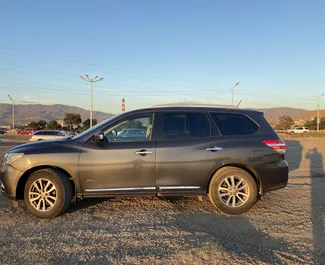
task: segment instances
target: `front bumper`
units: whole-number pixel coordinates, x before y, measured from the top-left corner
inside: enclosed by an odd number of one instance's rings
[[[7,165],[3,172],[0,172],[0,191],[8,198],[12,200],[16,200],[16,190],[19,180],[23,173],[18,170],[10,165]]]

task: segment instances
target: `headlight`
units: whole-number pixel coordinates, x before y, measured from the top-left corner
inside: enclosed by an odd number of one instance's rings
[[[10,154],[6,154],[4,158],[3,164],[8,164],[12,165],[13,163],[24,155],[24,153],[8,153]]]

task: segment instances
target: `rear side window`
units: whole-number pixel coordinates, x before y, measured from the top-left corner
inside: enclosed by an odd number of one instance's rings
[[[239,114],[212,113],[214,112],[210,113],[210,114],[212,118],[219,130],[222,135],[243,135],[252,134],[256,132],[259,126],[249,118],[243,115]]]
[[[204,113],[165,113],[163,116],[163,139],[184,139],[191,138],[210,137],[210,123],[207,117]]]

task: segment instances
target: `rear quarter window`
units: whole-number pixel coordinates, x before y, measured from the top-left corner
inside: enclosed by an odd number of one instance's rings
[[[241,114],[216,113],[212,112],[210,114],[215,124],[218,128],[221,134],[224,135],[246,135],[253,134],[257,131],[259,127],[256,123],[246,116]]]

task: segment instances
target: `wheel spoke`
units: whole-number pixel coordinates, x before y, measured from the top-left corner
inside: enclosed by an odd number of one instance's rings
[[[231,183],[230,185],[228,178],[226,178],[225,181],[228,187],[231,187]]]
[[[234,176],[229,177],[231,178],[231,187],[234,188],[235,186],[235,181]]]
[[[246,197],[250,196],[247,194],[242,192],[238,192],[237,195],[241,195]]]
[[[236,198],[233,194],[232,197],[233,198],[232,201],[232,206],[235,207],[236,205]]]
[[[47,199],[50,199],[54,201],[55,202],[57,198],[53,196],[49,196],[51,195],[47,196]]]
[[[225,191],[229,192],[230,191],[229,188],[227,188],[220,186],[219,189],[219,191]]]
[[[54,206],[55,203],[54,203],[49,200],[47,199],[49,198],[45,198],[45,200],[51,207]]]
[[[52,183],[52,186],[50,190],[46,191],[46,192],[50,193],[56,189],[54,185]]]
[[[46,205],[44,197],[42,200],[43,204],[43,211],[47,210],[46,209]]]
[[[38,195],[38,197],[31,198],[30,201],[33,202],[39,199],[40,199],[40,195]]]
[[[230,196],[229,195],[228,193],[223,193],[219,195],[221,196],[220,197]]]
[[[226,202],[227,205],[230,205],[230,201],[232,197],[233,196],[229,196],[229,197]]]
[[[43,190],[43,185],[42,180],[38,180],[39,185],[40,183],[40,189],[42,193]]]
[[[52,182],[48,181],[44,188],[45,193],[49,187],[51,184],[51,183]]]
[[[237,183],[236,188],[238,188],[244,180],[245,179],[239,179],[241,180]]]
[[[238,189],[238,190],[242,190],[248,187],[247,184],[245,184],[239,188]]]
[[[42,200],[40,199],[37,204],[36,208],[39,210],[42,210],[40,209]]]
[[[237,193],[236,197],[243,203],[247,200],[243,200]]]

